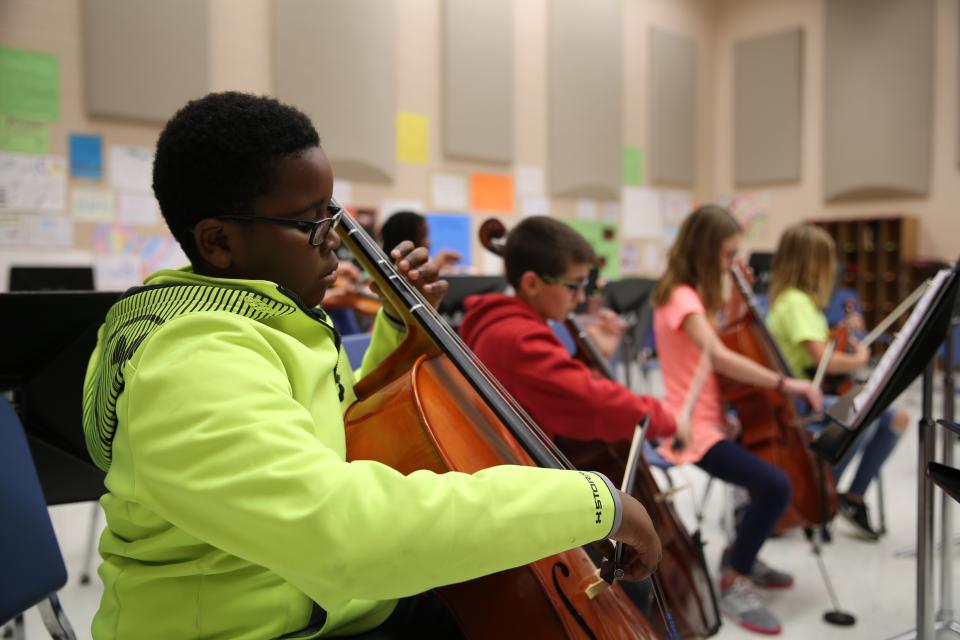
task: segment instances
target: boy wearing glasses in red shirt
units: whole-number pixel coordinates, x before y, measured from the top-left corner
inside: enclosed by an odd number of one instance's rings
[[[551,438],[561,437],[576,440],[622,441],[631,439],[635,427],[646,415],[650,417],[649,438],[669,437],[675,430],[675,420],[655,398],[636,395],[619,383],[596,375],[582,362],[573,358],[547,324],[548,320],[560,322],[583,301],[590,271],[597,258],[588,242],[573,229],[559,220],[543,216],[524,218],[508,235],[504,257],[507,279],[515,295],[487,294],[467,298],[460,333],[469,347]]]

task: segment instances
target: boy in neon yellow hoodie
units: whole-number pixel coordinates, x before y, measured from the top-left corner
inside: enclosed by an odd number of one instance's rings
[[[107,472],[103,505],[108,523],[100,542],[104,594],[93,624],[94,638],[299,638],[355,635],[373,629],[397,636],[457,635],[456,623],[428,593],[431,588],[487,575],[611,535],[634,548],[627,576],[643,578],[659,563],[660,544],[643,507],[598,474],[509,466],[496,467],[473,474],[417,472],[406,476],[374,461],[346,462],[342,413],[353,400],[353,377],[333,326],[318,305],[335,278],[338,210],[331,202],[333,174],[312,124],[304,114],[272,99],[223,92],[190,102],[169,121],[158,140],[153,187],[168,225],[190,259],[193,268],[155,273],[139,288],[129,290],[109,312],[86,374],[83,427],[93,460]],[[423,251],[406,242],[392,252],[400,272],[435,305],[447,289]],[[400,342],[404,329],[387,303],[376,319],[372,341],[359,375],[371,370]]]

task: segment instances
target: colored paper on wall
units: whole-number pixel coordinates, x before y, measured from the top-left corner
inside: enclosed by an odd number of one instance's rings
[[[0,114],[29,121],[54,122],[60,120],[60,79],[58,59],[53,55],[10,48],[0,48]]]
[[[626,147],[623,149],[622,172],[622,181],[624,185],[638,186],[642,184],[644,179],[643,170],[644,170],[642,153],[639,147]]]
[[[645,187],[623,187],[622,192],[623,211],[622,222],[622,235],[624,239],[657,239],[661,237],[662,229],[661,200],[660,193],[653,189]]]
[[[124,145],[112,145],[110,149],[110,184],[114,189],[147,193],[152,193],[152,173],[154,154],[154,150],[150,148]]]
[[[26,223],[27,243],[36,246],[49,246],[68,247],[73,245],[74,230],[72,221],[69,217],[63,216],[31,215],[24,218]]]
[[[476,173],[470,177],[470,208],[474,211],[513,213],[513,177],[504,175]]]
[[[459,267],[472,267],[472,222],[470,214],[440,213],[431,213],[426,215],[429,232],[430,248],[430,258],[435,257],[440,251],[449,250],[457,252],[462,258],[454,266]]]
[[[419,164],[424,164],[428,162],[429,154],[429,122],[427,116],[410,112],[398,112],[396,124],[397,136],[397,160],[404,163]]]
[[[545,195],[544,182],[544,171],[541,167],[531,166],[518,166],[515,170],[515,189],[517,198],[528,197],[541,197]]]
[[[49,152],[49,126],[41,122],[28,121],[8,116],[0,116],[0,150],[32,154],[45,154]]]
[[[0,213],[0,246],[21,246],[26,243],[26,231],[23,222],[23,216],[19,213],[14,213]]]
[[[98,135],[69,134],[69,154],[70,174],[74,177],[102,180],[102,137]]]
[[[64,211],[66,203],[66,162],[64,158],[56,156],[39,156],[4,153],[0,153],[0,209],[20,210]]]
[[[71,204],[70,211],[75,221],[88,222],[111,222],[114,217],[114,195],[112,191],[106,189],[77,187],[71,190]]]
[[[616,279],[620,277],[619,234],[618,225],[603,221],[574,219],[564,220],[588,241],[597,255],[603,262],[601,273],[606,279]]]
[[[466,179],[462,176],[446,174],[434,174],[432,182],[432,199],[434,208],[443,209],[464,210],[468,208],[468,189]]]

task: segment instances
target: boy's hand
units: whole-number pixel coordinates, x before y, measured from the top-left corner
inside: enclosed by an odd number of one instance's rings
[[[661,542],[643,505],[633,497],[621,492],[620,497],[623,510],[621,523],[619,529],[611,538],[623,542],[625,546],[623,556],[624,580],[633,581],[643,580],[655,571],[660,562],[662,555]],[[612,559],[613,551],[602,551],[607,557]]]
[[[429,261],[427,248],[422,247],[416,248],[411,241],[403,241],[391,251],[390,257],[394,259],[395,265],[400,274],[404,276],[406,280],[419,290],[433,307],[437,308],[448,288],[448,282],[438,278],[439,273],[438,264]],[[381,301],[385,313],[395,318],[399,316],[386,297],[381,295]],[[371,289],[380,296],[380,291],[372,284]]]

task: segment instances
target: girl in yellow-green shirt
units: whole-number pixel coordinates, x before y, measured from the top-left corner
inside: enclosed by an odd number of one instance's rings
[[[789,228],[783,234],[774,259],[770,310],[766,322],[795,375],[809,377],[822,358],[829,338],[829,328],[823,311],[831,296],[836,270],[836,252],[833,240],[822,228],[808,224],[800,224]],[[840,494],[840,513],[870,540],[877,540],[880,534],[871,526],[863,495],[909,423],[909,415],[902,409],[887,408],[861,439],[859,443],[834,470],[838,480],[858,449],[863,453],[847,492]],[[855,343],[852,353],[833,352],[825,370],[831,374],[849,374],[869,363],[870,352],[866,347]],[[825,409],[837,401],[836,396],[824,396]]]

